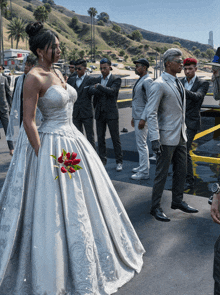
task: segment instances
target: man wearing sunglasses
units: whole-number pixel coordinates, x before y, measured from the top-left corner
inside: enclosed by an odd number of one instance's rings
[[[98,141],[99,156],[105,166],[107,162],[107,155],[105,137],[106,131],[106,127],[108,126],[113,144],[116,161],[116,170],[121,172],[123,163],[122,156],[122,152],[120,139],[119,132],[119,116],[117,104],[118,93],[121,85],[121,78],[113,76],[110,71],[111,71],[111,62],[108,58],[104,58],[100,61],[100,65],[101,77],[95,79],[95,85],[90,87],[90,93],[94,95],[94,101],[95,113],[96,125]]]
[[[157,220],[166,222],[170,221],[163,211],[160,205],[162,195],[167,177],[170,164],[172,163],[173,169],[172,198],[171,208],[180,210],[187,213],[197,213],[198,211],[183,201],[183,195],[186,172],[186,145],[187,139],[186,132],[185,117],[186,99],[185,90],[175,74],[180,73],[183,67],[182,52],[176,48],[170,48],[164,54],[164,62],[165,70],[160,77],[153,82],[151,88],[146,113],[149,131],[149,137],[152,144],[152,150],[157,154],[155,176],[152,195],[151,213]]]
[[[76,89],[77,93],[77,99],[74,105],[73,114],[73,122],[76,127],[83,133],[83,126],[84,126],[86,134],[88,140],[95,149],[94,131],[93,126],[93,115],[92,96],[89,92],[89,88],[93,83],[94,78],[92,78],[86,75],[86,70],[87,64],[84,59],[78,59],[75,63],[75,70],[77,74],[69,78],[67,82],[69,84]]]
[[[70,60],[69,68],[70,74],[67,81],[67,84],[69,80],[72,76],[73,77],[77,75],[77,72],[75,70],[75,62],[73,59],[71,62]]]

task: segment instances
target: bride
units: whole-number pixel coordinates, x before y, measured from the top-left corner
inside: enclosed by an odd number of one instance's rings
[[[111,294],[133,277],[135,272],[140,272],[143,262],[144,249],[135,232],[123,206],[96,152],[84,136],[72,123],[72,116],[73,104],[77,97],[76,90],[66,83],[61,73],[53,68],[52,63],[58,61],[60,57],[59,37],[52,31],[44,29],[42,23],[30,23],[26,28],[29,39],[30,50],[38,57],[38,65],[29,72],[24,83],[24,109],[23,126],[20,131],[16,147],[0,196],[0,295],[74,295]],[[60,156],[63,149],[70,153],[75,152],[81,160],[80,164],[83,169],[76,171],[71,179],[54,166],[55,162],[51,155]],[[35,123],[35,116],[37,105],[43,116],[43,121],[38,130]]]

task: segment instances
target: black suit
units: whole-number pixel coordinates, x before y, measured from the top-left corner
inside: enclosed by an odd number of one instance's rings
[[[11,92],[9,86],[7,78],[2,75],[0,75],[0,119],[4,129],[5,134],[6,134],[9,120],[9,111],[11,107],[12,100],[11,96]],[[7,141],[9,149],[9,150],[13,150],[14,149],[13,144],[11,141]]]
[[[201,128],[201,122],[200,109],[204,99],[209,87],[209,82],[208,82],[197,77],[196,77],[195,81],[190,91],[186,89],[186,118],[185,120],[187,128],[187,171],[186,182],[193,185],[194,181],[192,162],[191,157],[189,153],[194,137],[199,129]],[[186,81],[184,77],[181,81],[184,87]]]
[[[20,102],[21,100],[20,107],[20,125],[22,124],[23,118],[23,88],[24,80],[26,75],[24,73],[22,86],[21,90],[22,88],[20,95]],[[14,94],[16,89],[17,82],[19,78],[19,76],[15,78],[14,88],[12,98],[14,98]]]
[[[74,76],[67,80],[68,84],[69,84],[76,89],[77,93],[77,99],[74,105],[73,114],[73,122],[76,127],[83,133],[83,124],[85,129],[87,138],[94,148],[95,148],[94,132],[93,127],[93,115],[92,96],[89,92],[89,86],[93,85],[94,78],[92,78],[86,75],[83,80],[83,81],[78,89],[76,82],[78,76]]]
[[[98,140],[99,155],[104,165],[106,164],[107,160],[107,155],[105,137],[107,124],[109,129],[113,143],[116,160],[116,163],[122,163],[122,152],[120,139],[119,132],[119,117],[117,104],[117,100],[119,91],[121,84],[121,78],[110,75],[109,79],[106,86],[101,86],[101,77],[95,79],[95,84],[99,83],[96,88],[93,86],[90,87],[90,93],[94,95],[94,103],[95,113],[96,125]]]

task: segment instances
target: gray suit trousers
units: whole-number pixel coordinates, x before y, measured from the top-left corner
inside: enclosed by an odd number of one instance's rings
[[[187,166],[186,147],[186,143],[181,135],[180,143],[176,146],[172,146],[162,145],[163,151],[159,156],[157,155],[155,176],[153,188],[152,199],[152,205],[151,210],[160,207],[160,203],[167,177],[170,164],[172,163],[173,167],[172,191],[172,202],[176,203],[180,203],[183,199],[183,195]]]

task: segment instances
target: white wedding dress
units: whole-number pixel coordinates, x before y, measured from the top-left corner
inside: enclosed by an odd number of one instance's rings
[[[67,84],[67,91],[59,85],[53,85],[47,91],[43,97],[39,98],[38,106],[43,115],[44,121],[38,129],[41,143],[38,158],[27,138],[25,131],[21,128],[15,151],[0,196],[0,295],[88,295],[111,294],[133,277],[135,272],[140,272],[143,262],[144,249],[135,232],[123,206],[99,157],[84,135],[80,133],[72,123],[72,116],[73,104],[76,99],[76,90]],[[76,172],[71,179],[59,169],[54,167],[55,161],[50,155],[60,156],[63,148],[68,152],[76,152],[81,161],[80,165],[83,169]],[[58,173],[60,178],[54,180]]]

